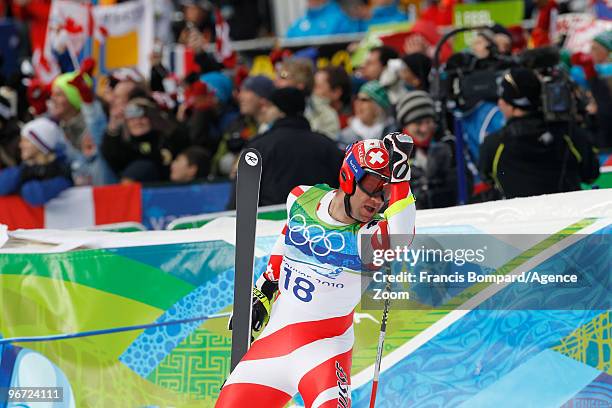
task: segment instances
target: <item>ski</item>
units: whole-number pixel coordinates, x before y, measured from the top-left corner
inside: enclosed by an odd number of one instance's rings
[[[236,182],[236,236],[235,259],[234,298],[232,325],[232,338],[231,367],[232,371],[240,361],[250,346],[251,341],[252,307],[252,295],[254,260],[254,254],[257,214],[260,182],[262,169],[262,159],[258,151],[254,149],[246,149],[241,155],[239,161]]]

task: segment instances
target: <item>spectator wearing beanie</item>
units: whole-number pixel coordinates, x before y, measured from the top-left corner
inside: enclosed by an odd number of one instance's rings
[[[389,132],[396,130],[396,125],[393,118],[390,114],[391,106],[386,90],[382,87],[378,81],[371,81],[363,84],[358,93],[354,108],[355,114],[349,121],[349,126],[341,131],[338,138],[338,145],[343,149],[350,144],[360,140],[371,139],[380,139]]]
[[[93,82],[88,73],[93,70],[93,63],[90,59],[82,64],[82,70],[60,75],[52,82],[51,95],[48,114],[58,123],[64,132],[67,143],[65,153],[74,173],[75,183],[79,185],[87,184],[100,185],[116,182],[114,175],[98,151],[105,133],[107,122],[101,103],[95,99],[92,86]]]
[[[38,118],[26,124],[21,131],[21,138],[19,144],[22,164],[13,166],[0,171],[0,196],[15,194],[20,194],[27,203],[33,206],[42,206],[73,184],[70,173],[70,169],[66,162],[62,151],[64,139],[64,135],[60,127],[48,118]]]
[[[237,98],[240,111],[240,115],[230,124],[225,132],[213,159],[213,170],[216,175],[225,176],[231,176],[235,168],[235,164],[239,154],[247,142],[258,134],[266,131],[268,126],[264,119],[265,107],[270,103],[269,99],[275,88],[273,81],[265,76],[252,76],[245,79],[241,85]]]
[[[254,76],[246,79],[242,85],[240,93],[238,98],[241,114],[253,118],[259,127],[265,127],[266,123],[264,116],[265,108],[269,103],[271,97],[275,89],[274,83],[268,77],[262,76]]]
[[[324,135],[311,131],[309,123],[303,116],[306,102],[303,92],[295,88],[288,87],[275,90],[270,97],[271,104],[266,108],[266,119],[271,125],[269,130],[251,140],[246,146],[257,149],[261,153],[263,162],[260,196],[260,205],[268,205],[284,203],[291,190],[298,185],[311,185],[325,183],[334,186],[338,184],[338,174],[343,158],[343,153],[338,149],[333,141]]]
[[[429,91],[429,75],[432,65],[431,60],[427,55],[420,53],[406,54],[402,59],[405,65],[405,69],[400,72],[400,75],[404,81],[411,90],[418,90]]]
[[[509,198],[579,190],[581,182],[592,182],[599,174],[599,166],[597,157],[590,143],[590,135],[580,128],[568,123],[545,123],[541,108],[541,84],[533,71],[525,68],[513,68],[504,75],[501,82],[498,104],[508,123],[500,130],[488,136],[481,146],[479,167],[483,178],[495,186],[502,196]]]
[[[458,203],[455,151],[455,137],[449,134],[445,136],[436,124],[435,119],[434,101],[427,92],[421,91],[410,91],[398,103],[396,107],[398,123],[403,127],[405,133],[409,134],[413,139],[415,148],[413,150],[411,161],[411,187],[417,199],[417,205],[419,209],[449,207]]]

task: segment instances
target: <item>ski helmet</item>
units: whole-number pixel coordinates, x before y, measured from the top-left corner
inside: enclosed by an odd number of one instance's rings
[[[348,146],[346,150],[345,157],[342,164],[339,176],[339,183],[341,190],[346,193],[345,200],[345,210],[348,216],[352,218],[350,207],[350,197],[355,193],[358,183],[366,194],[373,195],[380,192],[384,184],[388,183],[390,179],[389,154],[382,140],[374,139],[366,139],[368,140],[359,141]]]

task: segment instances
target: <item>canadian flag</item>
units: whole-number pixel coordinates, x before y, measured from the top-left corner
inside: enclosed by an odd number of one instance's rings
[[[136,222],[142,222],[142,209],[141,184],[112,185],[97,187],[77,187],[66,190],[56,198],[41,207],[33,207],[29,205],[19,196],[0,197],[0,224],[6,224],[9,230],[40,228],[68,229],[73,228],[87,228],[100,225],[131,221]]]
[[[230,32],[230,27],[223,17],[219,9],[220,8],[215,8],[215,23],[216,45],[216,57],[219,62],[223,63],[225,67],[229,69],[234,68],[237,62],[237,55],[232,46],[229,34]]]
[[[89,33],[90,37],[94,37],[96,41],[100,44],[104,44],[109,34],[107,27],[97,22],[94,17],[93,9],[93,5],[89,4],[88,7],[88,15],[90,32]]]

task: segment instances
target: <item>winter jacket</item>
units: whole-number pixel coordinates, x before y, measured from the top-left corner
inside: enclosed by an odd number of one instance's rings
[[[338,4],[333,0],[331,0],[323,6],[316,8],[309,8],[304,16],[298,19],[291,25],[286,34],[286,38],[294,38],[316,36],[320,36],[358,32],[360,28],[358,22],[346,15]]]
[[[471,158],[476,164],[479,158],[479,147],[487,135],[502,128],[504,124],[504,119],[503,115],[499,109],[495,104],[488,102],[482,102],[468,112],[464,113],[460,120],[464,139],[466,145]]]
[[[169,173],[169,166],[172,160],[173,156],[172,152],[167,148],[166,141],[160,132],[152,130],[148,133],[139,137],[129,137],[126,139],[119,134],[107,133],[102,143],[101,150],[105,159],[116,174],[120,177],[126,177],[138,181],[145,182],[162,181],[167,180]],[[145,171],[135,168],[135,166],[146,167]],[[138,176],[134,176],[134,172],[138,173]]]
[[[581,129],[564,124],[547,124],[540,115],[511,118],[505,127],[487,137],[481,146],[479,168],[483,177],[494,184],[506,198],[521,197],[579,190],[581,182],[592,182],[599,176],[599,163],[588,134]]]
[[[341,128],[338,114],[331,106],[328,101],[319,97],[313,96],[307,100],[306,109],[304,115],[309,122],[312,130],[323,134],[335,140]]]
[[[57,196],[63,191],[73,185],[70,173],[70,169],[63,159],[59,158],[46,165],[29,165],[23,164],[5,169],[0,171],[0,196],[16,194],[20,194],[27,203],[33,206],[41,206]]]
[[[247,147],[256,149],[261,153],[263,162],[260,195],[260,205],[280,204],[286,202],[287,196],[294,187],[300,185],[311,185],[322,183],[337,187],[339,172],[344,155],[332,140],[322,134],[311,131],[308,121],[303,117],[286,117],[276,121],[267,132],[257,136],[247,143]]]

